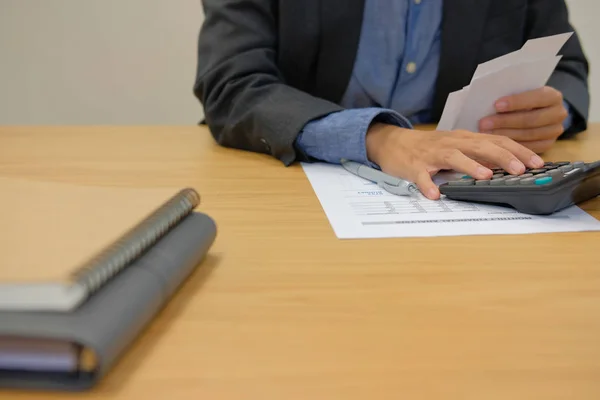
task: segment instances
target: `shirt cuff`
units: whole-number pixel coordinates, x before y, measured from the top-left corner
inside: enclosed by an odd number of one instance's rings
[[[393,110],[378,108],[362,108],[345,110],[330,114],[322,118],[308,123],[301,132],[295,142],[297,149],[311,158],[325,162],[339,164],[341,159],[347,159],[374,167],[378,167],[368,159],[366,147],[366,134],[372,123],[379,122],[409,129],[413,128],[408,119]]]

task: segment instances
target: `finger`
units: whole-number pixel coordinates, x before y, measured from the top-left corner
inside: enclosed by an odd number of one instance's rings
[[[443,168],[447,168],[470,175],[471,176],[476,179],[488,179],[494,174],[490,169],[485,167],[478,162],[464,154],[464,153],[457,149],[451,149],[441,153],[438,161]]]
[[[530,149],[532,151],[538,154],[541,154],[547,151],[553,146],[556,141],[556,140],[551,139],[553,140],[543,140],[535,141],[523,142],[522,144],[526,147]]]
[[[546,86],[539,89],[524,92],[514,95],[501,98],[496,101],[495,105],[496,111],[502,113],[506,112],[521,111],[547,107],[562,103],[563,97],[561,92],[549,86]]]
[[[474,160],[476,161],[483,166],[491,170],[499,168],[499,166],[498,165],[488,161],[475,158]]]
[[[465,142],[464,147],[461,149],[467,156],[478,159],[483,159],[498,165],[503,169],[513,174],[522,174],[526,167],[535,168],[543,166],[543,160],[529,149],[505,137],[497,137],[496,139]]]
[[[497,166],[513,173],[518,174],[520,170],[524,170],[523,166],[531,168],[539,168],[543,167],[544,163],[543,159],[526,147],[507,137],[489,134],[473,133],[462,131],[456,131],[463,136],[452,137],[448,145],[453,148],[461,150],[467,156],[474,160],[490,165]],[[509,167],[511,161],[514,161],[512,167]]]
[[[562,123],[569,114],[562,103],[554,106],[527,111],[519,111],[515,112],[498,114],[483,118],[480,122],[480,130],[484,132],[488,132],[500,129],[528,129],[535,128]]]
[[[501,136],[505,136],[514,140],[520,143],[524,142],[553,140],[559,137],[564,132],[564,128],[562,124],[553,124],[555,125],[544,126],[539,128],[529,129],[501,129],[492,131],[491,134]]]
[[[431,176],[429,172],[423,167],[417,174],[415,179],[413,181],[418,187],[422,194],[427,198],[432,200],[436,200],[440,198],[440,193],[438,188],[433,181]]]
[[[497,165],[501,168],[512,174],[518,175],[523,173],[526,167],[524,163],[515,155],[506,149],[490,141],[484,141],[480,142],[471,142],[461,149],[467,156],[478,159],[482,159]]]
[[[496,136],[492,141],[499,146],[509,151],[510,153],[515,155],[523,164],[529,168],[539,168],[543,167],[545,163],[544,160],[533,151],[522,144],[518,143],[510,138],[501,136]]]

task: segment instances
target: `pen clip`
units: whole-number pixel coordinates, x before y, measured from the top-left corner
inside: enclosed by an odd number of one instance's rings
[[[392,185],[384,181],[380,181],[376,183],[384,189],[390,193],[401,196],[409,196],[417,193],[418,191],[417,187],[413,184],[408,182],[403,182],[399,185]]]

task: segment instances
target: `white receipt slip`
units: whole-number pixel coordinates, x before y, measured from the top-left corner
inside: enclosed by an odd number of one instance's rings
[[[573,33],[572,32],[529,40],[521,49],[481,64],[477,68],[474,74],[470,85],[449,95],[441,118],[438,125],[437,130],[447,131],[460,129],[479,132],[479,120],[495,113],[495,102],[503,97],[537,89],[545,85],[562,57],[558,53]]]

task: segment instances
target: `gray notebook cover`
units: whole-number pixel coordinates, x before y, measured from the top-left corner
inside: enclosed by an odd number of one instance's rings
[[[60,373],[26,372],[0,370],[0,387],[52,390],[85,390],[94,386],[110,369],[115,362],[176,291],[180,285],[201,262],[215,240],[217,229],[213,220],[205,214],[194,212],[184,219],[142,256],[111,280],[99,291],[72,313],[0,312],[0,336],[14,336],[24,338],[58,339],[82,344],[94,350],[98,357],[97,367],[93,373]]]

